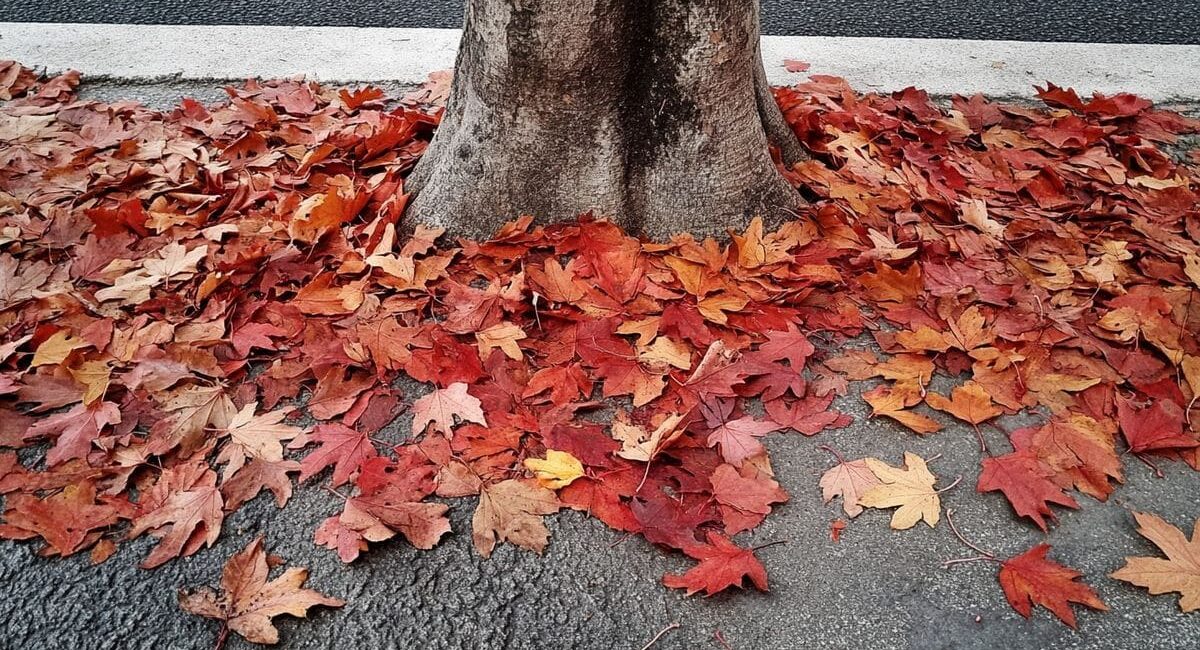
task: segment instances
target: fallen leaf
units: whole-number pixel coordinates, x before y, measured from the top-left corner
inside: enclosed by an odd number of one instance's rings
[[[749,578],[754,587],[761,591],[767,591],[768,586],[766,572],[753,550],[740,547],[720,533],[709,531],[706,536],[707,544],[696,544],[684,550],[687,555],[700,561],[697,565],[682,575],[665,574],[662,581],[667,587],[685,589],[689,596],[701,591],[710,596],[733,586],[741,587],[745,578]]]
[[[932,529],[940,520],[940,499],[934,485],[937,479],[928,469],[924,459],[910,452],[904,452],[904,468],[895,468],[873,458],[864,459],[867,466],[880,483],[864,492],[857,502],[863,506],[873,508],[897,508],[891,520],[891,528],[899,530],[909,529],[922,519]]]
[[[525,467],[534,474],[539,485],[547,489],[557,490],[565,487],[584,475],[584,467],[578,459],[566,452],[550,449],[546,449],[546,459],[528,458],[524,460]]]
[[[881,484],[869,466],[866,458],[839,463],[822,474],[819,483],[823,493],[823,502],[828,503],[838,496],[843,498],[842,506],[845,513],[852,518],[858,516],[863,510],[860,500],[862,495]]]
[[[302,568],[289,568],[281,575],[268,582],[269,568],[261,534],[243,550],[231,557],[226,563],[222,574],[220,594],[207,587],[191,592],[180,590],[179,602],[182,609],[195,615],[220,620],[223,625],[252,643],[273,644],[279,643],[279,632],[271,620],[283,614],[304,618],[310,608],[316,606],[341,607],[345,602],[302,587],[308,576],[307,570]]]
[[[418,399],[412,405],[414,433],[424,433],[432,422],[434,432],[439,432],[448,437],[452,436],[456,417],[463,422],[473,422],[487,427],[487,423],[479,399],[467,393],[467,383],[457,382],[445,388],[435,390],[429,394]]]
[[[998,578],[1007,599],[1013,609],[1026,618],[1030,618],[1034,604],[1043,606],[1072,628],[1076,627],[1075,616],[1070,604],[1077,603],[1102,611],[1108,609],[1092,588],[1075,580],[1082,574],[1045,558],[1051,547],[1047,544],[1039,544],[1022,554],[1003,561]]]
[[[975,382],[969,382],[963,385],[955,387],[952,391],[950,400],[937,393],[930,393],[926,396],[925,400],[932,408],[949,413],[957,418],[973,425],[977,425],[1002,414],[1002,410],[996,407],[991,398],[981,385]]]
[[[1161,550],[1167,559],[1152,557],[1127,557],[1125,565],[1110,575],[1114,578],[1145,588],[1153,595],[1175,592],[1180,593],[1179,608],[1185,613],[1200,610],[1200,518],[1194,528],[1191,540],[1187,539],[1182,531],[1156,515],[1149,513],[1133,512],[1138,525],[1138,532]]]
[[[542,516],[557,512],[562,506],[553,492],[536,484],[516,479],[508,479],[494,484],[482,486],[479,502],[472,519],[472,538],[477,552],[484,557],[490,557],[497,542],[509,542],[525,549],[541,553],[548,542],[549,532],[542,520]]]
[[[1043,531],[1047,530],[1045,516],[1054,517],[1054,512],[1048,507],[1051,503],[1071,508],[1077,508],[1079,504],[1052,481],[1054,470],[1027,451],[1019,451],[1002,456],[984,458],[977,488],[978,492],[1002,491],[1018,515],[1032,519]]]

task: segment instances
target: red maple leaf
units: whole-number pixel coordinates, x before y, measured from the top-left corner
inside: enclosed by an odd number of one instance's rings
[[[741,588],[745,578],[749,578],[754,587],[761,591],[768,591],[766,571],[751,549],[742,548],[720,533],[711,531],[706,534],[707,544],[697,544],[683,550],[687,555],[700,561],[697,565],[682,575],[664,574],[663,583],[668,587],[686,589],[689,596],[703,590],[708,597],[733,586]]]
[[[982,462],[982,468],[977,487],[978,492],[1001,490],[1018,515],[1031,518],[1044,532],[1047,528],[1044,516],[1056,517],[1048,505],[1052,503],[1072,508],[1078,508],[1078,503],[1053,482],[1054,471],[1028,451],[1018,451],[1003,456],[986,458]]]
[[[1033,605],[1042,605],[1070,627],[1076,628],[1076,619],[1070,603],[1079,603],[1100,611],[1108,610],[1094,590],[1085,584],[1074,581],[1082,574],[1069,568],[1047,559],[1046,555],[1051,548],[1048,544],[1039,544],[1022,554],[1003,561],[998,578],[1007,599],[1013,609],[1026,618],[1030,618]]]
[[[24,539],[34,536],[41,536],[49,547],[43,550],[66,556],[96,542],[98,535],[93,537],[93,531],[116,524],[121,511],[111,499],[97,498],[96,485],[92,480],[83,480],[43,499],[24,494],[15,494],[7,497],[4,524],[0,525],[0,537],[11,539]]]
[[[299,437],[288,448],[299,448],[311,442],[320,443],[320,447],[308,454],[301,462],[300,482],[304,482],[330,465],[334,465],[334,469],[331,484],[336,487],[346,483],[354,472],[367,460],[378,455],[373,443],[366,432],[357,431],[338,423],[325,423],[317,426],[308,438]]]
[[[73,459],[85,457],[105,427],[122,421],[118,405],[110,402],[98,402],[89,406],[79,405],[67,412],[38,421],[29,427],[25,434],[25,439],[35,439],[43,437],[55,437],[55,446],[47,452],[46,459],[51,466]]]
[[[132,232],[144,237],[149,234],[145,227],[148,216],[139,199],[128,199],[115,208],[105,207],[92,208],[85,211],[86,216],[94,222],[94,227],[92,231],[96,237],[101,239],[127,232]]]
[[[768,417],[781,427],[794,430],[808,436],[812,436],[827,428],[840,428],[849,425],[851,421],[851,416],[827,409],[835,397],[832,393],[823,397],[809,396],[799,400],[789,401],[782,399],[767,401],[764,404]]]
[[[1200,446],[1200,441],[1183,434],[1184,411],[1171,401],[1162,399],[1154,400],[1148,407],[1138,408],[1130,401],[1118,398],[1116,402],[1119,425],[1132,453],[1188,449]]]
[[[751,416],[744,416],[721,423],[710,432],[707,438],[708,447],[719,446],[723,458],[729,463],[735,466],[741,466],[745,459],[761,453],[764,449],[758,438],[779,429],[781,425],[769,420],[757,420]]]
[[[755,528],[771,511],[771,504],[787,502],[788,496],[778,483],[768,476],[758,475],[745,476],[739,473],[737,469],[727,464],[722,464],[716,468],[710,478],[714,497],[721,509],[726,534],[732,535]]]

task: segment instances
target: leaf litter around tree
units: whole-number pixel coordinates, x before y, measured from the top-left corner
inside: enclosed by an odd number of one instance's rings
[[[127,538],[144,534],[159,539],[142,565],[152,568],[213,544],[226,515],[265,491],[282,508],[297,486],[324,486],[337,512],[313,531],[313,540],[348,563],[395,538],[428,549],[451,531],[442,497],[478,497],[469,532],[481,556],[506,543],[539,552],[551,541],[543,517],[568,507],[697,561],[688,572],[663,576],[666,586],[710,594],[738,585],[767,589],[771,540],[736,541],[793,497],[815,507],[818,485],[780,485],[761,440],[772,435],[818,436],[807,449],[831,460],[819,488],[852,520],[866,507],[893,509],[892,527],[931,526],[962,541],[965,561],[995,562],[1001,596],[1026,617],[1037,604],[1075,626],[1073,603],[1104,610],[1087,577],[1058,563],[1045,543],[1003,560],[961,534],[940,501],[963,471],[908,452],[853,459],[821,448],[819,432],[851,421],[830,407],[837,396],[860,394],[875,415],[929,437],[954,420],[978,434],[981,492],[1000,492],[1015,516],[995,524],[1050,530],[1060,515],[1113,495],[1128,472],[1156,472],[1162,463],[1199,464],[1193,404],[1200,387],[1197,286],[1200,281],[1200,155],[1177,144],[1200,124],[1128,94],[1087,99],[1051,85],[1040,91],[1041,109],[958,97],[941,109],[919,90],[866,96],[825,75],[775,95],[814,159],[783,172],[813,201],[809,209],[772,232],[756,221],[725,243],[678,235],[667,242],[640,241],[597,217],[541,228],[522,218],[483,243],[404,223],[403,181],[437,124],[444,79],[394,105],[374,87],[335,90],[304,82],[249,82],[209,107],[187,99],[171,111],[77,99],[75,72],[48,79],[6,62],[0,75],[0,446],[0,489],[6,496],[0,537],[39,541],[43,556],[87,552],[101,563]],[[1179,592],[1182,610],[1195,609],[1200,572],[1194,547],[1153,514],[1136,517],[1167,559],[1135,558],[1113,576],[1157,593]],[[183,605],[255,640],[271,640],[270,615],[240,629],[237,598],[208,593]],[[270,588],[260,569],[229,578],[223,590]],[[261,541],[229,562],[260,567]],[[282,595],[275,613],[303,613]],[[307,604],[337,601],[300,589]],[[396,435],[396,421],[409,418],[419,427]],[[1034,424],[1011,428],[1013,413]]]

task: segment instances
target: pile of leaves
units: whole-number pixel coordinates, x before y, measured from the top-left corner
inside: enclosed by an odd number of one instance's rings
[[[1171,155],[1169,147],[1200,124],[1128,94],[1087,99],[1052,85],[1038,94],[1049,108],[999,105],[976,95],[942,109],[921,91],[860,95],[839,79],[825,76],[775,94],[814,159],[783,171],[814,201],[807,211],[769,233],[757,219],[728,243],[681,234],[666,242],[640,240],[595,216],[543,227],[519,218],[486,241],[451,240],[442,230],[404,222],[404,181],[439,121],[445,79],[393,103],[376,87],[334,90],[305,81],[247,82],[217,106],[186,100],[170,112],[79,99],[77,72],[46,79],[9,61],[0,68],[0,447],[0,493],[6,494],[0,538],[42,540],[41,554],[110,557],[118,542],[148,534],[159,539],[141,566],[151,568],[215,543],[225,516],[266,490],[282,508],[298,483],[324,483],[344,499],[313,536],[346,562],[393,536],[430,549],[451,529],[441,497],[479,496],[470,534],[484,557],[503,541],[541,552],[549,538],[543,517],[568,507],[699,561],[692,570],[663,578],[667,586],[711,594],[749,580],[765,590],[766,569],[734,536],[753,529],[789,495],[775,479],[761,437],[780,430],[810,435],[851,421],[829,407],[851,380],[885,379],[863,395],[875,412],[925,436],[942,427],[921,404],[977,428],[1006,413],[1040,413],[1042,425],[1006,432],[1012,449],[981,449],[980,491],[1001,491],[1018,514],[1044,530],[1059,508],[1077,508],[1076,492],[1104,501],[1123,478],[1122,446],[1143,461],[1200,464],[1200,432],[1187,414],[1200,391],[1200,304],[1192,304],[1200,279],[1200,156]],[[900,469],[871,458],[837,463],[822,480],[827,499],[841,495],[848,517],[867,507],[897,507],[893,527],[939,523],[938,489],[923,460],[909,453]],[[1000,566],[999,582],[1019,613],[1041,603],[1073,625],[1070,601],[1103,608],[1098,596],[1038,546]],[[265,589],[266,565],[259,541],[235,559],[247,584],[225,584],[228,591]],[[1132,562],[1121,578],[1187,594],[1181,606],[1196,608],[1195,582],[1166,585]],[[185,601],[190,610],[228,621],[241,615],[211,594]],[[927,388],[935,372],[961,383],[945,396]],[[843,343],[871,336],[884,356]]]

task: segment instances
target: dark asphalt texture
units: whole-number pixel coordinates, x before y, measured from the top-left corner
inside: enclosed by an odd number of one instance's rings
[[[966,0],[955,2],[929,0],[762,0],[764,34],[982,39],[1132,43],[1200,43],[1200,2],[1194,0]],[[393,27],[459,27],[462,15],[462,0],[389,0],[370,2],[357,0],[71,0],[5,0],[0,3],[0,21],[189,24],[339,25]]]

